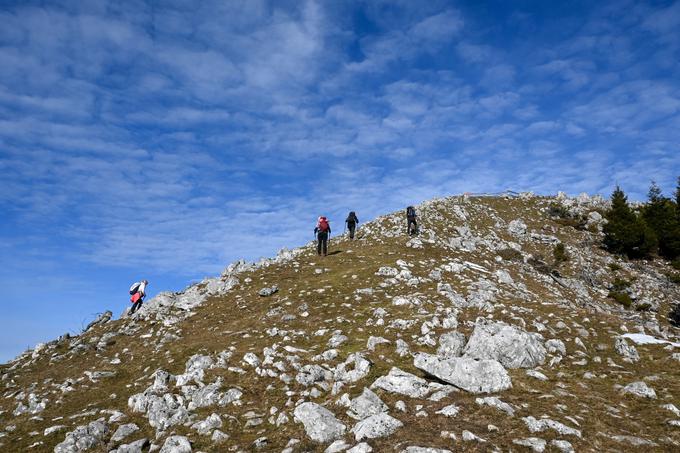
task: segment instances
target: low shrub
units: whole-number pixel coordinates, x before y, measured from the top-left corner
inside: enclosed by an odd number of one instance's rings
[[[506,248],[498,251],[497,250],[497,254],[504,260],[509,261],[519,261],[519,262],[523,261],[523,257],[521,252],[512,248]]]
[[[621,266],[616,263],[609,263],[608,268],[613,272],[617,272],[615,271],[621,270]]]
[[[566,251],[565,247],[563,243],[559,243],[557,244],[556,244],[553,250],[553,256],[556,264],[558,264],[566,261],[570,258]]]
[[[651,304],[647,303],[642,303],[637,305],[636,304],[635,309],[636,311],[645,312],[650,310],[651,308]]]
[[[665,275],[668,277],[668,278],[670,282],[675,284],[680,285],[680,273],[669,273]]]
[[[622,292],[624,291],[631,286],[632,283],[630,281],[617,277],[616,277],[611,287],[611,291],[614,292]]]
[[[611,290],[607,296],[613,299],[617,302],[622,305],[626,308],[630,308],[633,304],[632,300],[628,294],[624,292],[612,291]]]

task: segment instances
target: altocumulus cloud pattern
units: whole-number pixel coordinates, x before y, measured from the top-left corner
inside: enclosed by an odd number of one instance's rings
[[[680,2],[541,2],[516,7],[509,2],[377,1],[335,2],[255,1],[182,2],[4,2],[0,7],[0,196],[3,221],[0,230],[0,285],[6,302],[0,357],[5,359],[39,339],[52,337],[93,313],[125,304],[125,290],[132,280],[147,276],[152,292],[183,287],[189,280],[215,273],[237,257],[253,258],[310,240],[315,217],[323,212],[339,228],[347,210],[356,210],[363,219],[438,195],[511,189],[553,193],[559,190],[608,194],[617,182],[635,199],[642,199],[652,178],[670,193],[679,171],[680,89]]]

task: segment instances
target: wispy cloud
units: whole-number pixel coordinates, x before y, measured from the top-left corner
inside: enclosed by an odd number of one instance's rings
[[[7,214],[2,229],[2,259],[42,262],[89,263],[93,268],[144,269],[184,279],[216,272],[234,258],[267,255],[280,246],[304,243],[311,238],[310,225],[322,211],[341,221],[346,210],[357,210],[363,219],[425,199],[451,192],[513,190],[607,192],[618,182],[636,198],[643,198],[650,178],[670,189],[679,171],[680,89],[678,70],[680,3],[661,6],[631,2],[623,9],[617,1],[569,11],[573,17],[548,16],[508,4],[494,12],[444,1],[306,2],[176,2],[162,6],[152,2],[112,3],[100,0],[82,3],[31,2],[2,5],[0,15],[0,208]]]

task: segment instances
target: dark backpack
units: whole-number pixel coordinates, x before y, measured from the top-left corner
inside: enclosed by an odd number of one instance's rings
[[[416,214],[415,209],[413,206],[409,206],[408,208],[407,206],[406,213],[408,218],[412,218],[416,217]]]
[[[354,224],[358,222],[358,219],[354,211],[351,211],[348,216],[347,220],[347,223]]]

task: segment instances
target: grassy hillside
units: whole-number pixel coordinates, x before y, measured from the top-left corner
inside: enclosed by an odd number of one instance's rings
[[[360,227],[357,241],[332,237],[329,257],[318,257],[310,246],[286,259],[272,261],[201,283],[191,290],[205,299],[188,311],[171,307],[162,312],[146,306],[138,315],[97,325],[76,338],[57,341],[1,366],[0,441],[3,451],[50,451],[77,427],[105,416],[110,431],[92,451],[106,451],[142,438],[159,447],[172,434],[187,436],[194,451],[281,451],[294,439],[293,451],[323,451],[330,444],[314,442],[292,415],[296,405],[309,400],[328,408],[348,429],[343,439],[350,445],[358,443],[349,431],[356,422],[339,402],[345,393],[351,400],[394,367],[434,382],[444,383],[414,366],[412,353],[437,353],[440,335],[457,330],[470,339],[479,317],[503,322],[542,336],[542,342],[555,339],[564,343],[567,352],[549,350],[544,363],[532,369],[548,377],[544,381],[527,374],[527,368],[508,369],[513,388],[493,394],[514,409],[514,416],[477,402],[480,395],[451,387],[448,395],[437,401],[374,389],[393,417],[405,425],[386,437],[364,440],[376,451],[399,451],[413,445],[454,450],[524,450],[516,441],[532,437],[567,440],[577,451],[669,451],[680,448],[680,427],[668,423],[680,418],[662,405],[680,406],[680,358],[672,344],[636,345],[640,361],[627,362],[614,345],[621,334],[643,332],[664,341],[678,342],[679,331],[668,325],[666,315],[672,303],[680,300],[679,288],[664,275],[671,269],[664,262],[628,262],[602,251],[597,222],[582,230],[549,215],[552,197],[455,197],[430,201],[418,207],[422,229],[417,239],[408,238],[402,212],[389,215]],[[147,414],[131,410],[129,397],[144,392],[153,382],[156,369],[183,376],[187,361],[194,355],[210,356],[214,365],[184,385],[194,389],[169,386],[166,392],[184,396],[217,381],[222,392],[235,388],[243,393],[235,403],[189,409],[189,421],[159,431],[150,425]],[[333,372],[354,352],[371,361],[370,371],[359,380],[338,385]],[[581,431],[581,436],[560,434],[553,429],[532,433],[523,417],[545,417]],[[191,427],[216,412],[229,439],[215,440]],[[330,374],[308,387],[295,379],[305,365],[317,364]],[[622,387],[640,380],[656,391],[655,400],[622,393]],[[119,425],[135,423],[140,429],[120,442],[109,440]],[[633,298],[627,308],[612,297],[612,285],[618,281]],[[46,403],[43,410],[14,414],[20,404],[30,408],[29,400]],[[449,417],[435,413],[451,403],[461,408],[457,416]],[[239,280],[231,290],[210,291],[231,278]],[[267,298],[259,295],[261,289],[275,285],[279,290]],[[411,353],[397,354],[397,339],[406,342]],[[242,359],[251,352],[262,362],[253,366]],[[369,350],[371,336],[388,340]],[[113,372],[107,377],[89,377],[86,372]],[[463,440],[466,429],[483,440]],[[46,428],[64,427],[44,436]],[[555,256],[557,243],[565,248]]]

